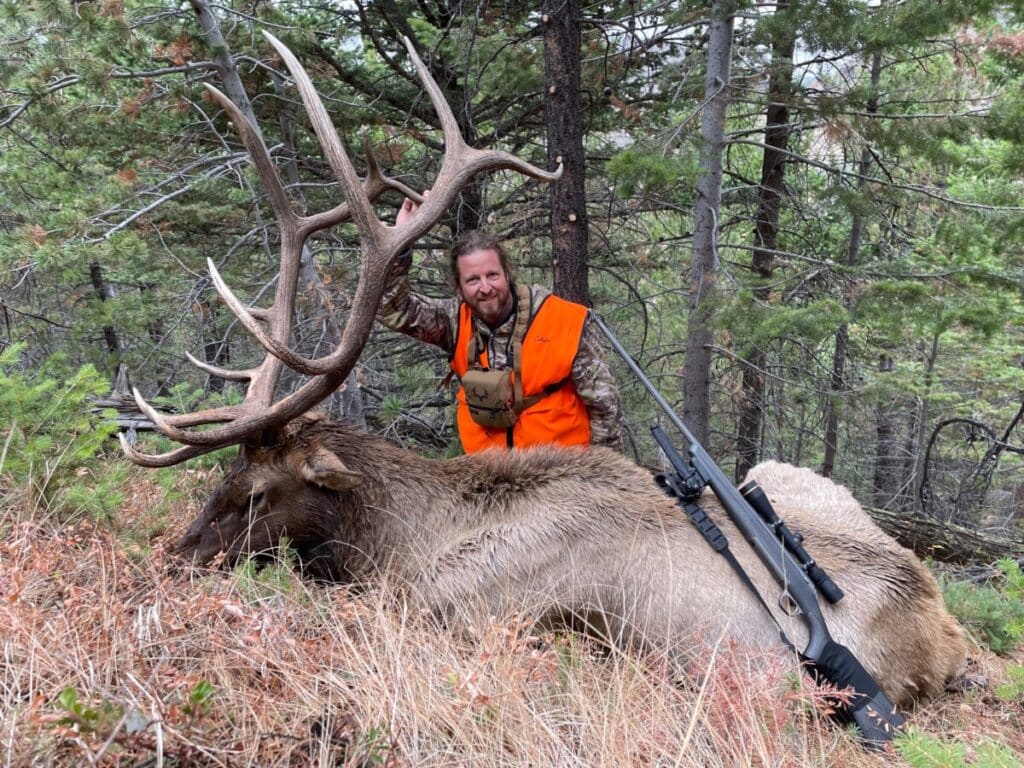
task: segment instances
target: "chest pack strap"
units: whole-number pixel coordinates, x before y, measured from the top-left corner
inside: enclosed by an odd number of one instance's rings
[[[514,373],[514,407],[517,413],[521,413],[529,405],[524,405],[522,378],[522,347],[532,314],[532,293],[528,286],[523,286],[516,284],[517,306],[516,321],[512,336],[511,348],[512,366]],[[537,400],[544,395],[538,395]]]

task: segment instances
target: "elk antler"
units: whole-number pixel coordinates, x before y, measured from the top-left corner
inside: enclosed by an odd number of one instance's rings
[[[131,461],[147,467],[169,466],[228,445],[239,444],[280,427],[304,413],[331,394],[351,372],[370,335],[392,262],[437,223],[473,176],[483,171],[510,169],[543,182],[560,179],[562,167],[553,172],[544,171],[504,151],[474,149],[465,143],[449,105],[408,39],[403,41],[440,119],[445,146],[441,169],[428,197],[423,198],[398,181],[382,176],[367,146],[368,177],[361,182],[309,76],[290,50],[271,34],[263,32],[289,69],[327,160],[342,188],[345,202],[327,211],[303,217],[293,212],[267,149],[255,128],[226,96],[211,86],[206,86],[232,119],[250,155],[278,220],[281,240],[281,269],[272,306],[264,309],[246,307],[227,286],[209,259],[207,264],[219,295],[269,353],[258,367],[241,371],[231,371],[206,364],[189,355],[188,360],[207,372],[234,380],[250,381],[242,404],[171,416],[156,412],[135,389],[136,403],[163,434],[184,445],[167,453],[152,456],[135,450],[122,435],[122,448]],[[351,312],[337,347],[323,358],[307,359],[289,348],[302,247],[312,234],[353,218],[360,236],[362,260]],[[371,202],[389,187],[422,202],[415,216],[401,226],[387,226],[377,219]],[[273,396],[284,365],[312,378],[283,400],[274,403]],[[202,431],[195,427],[211,424],[221,425]]]

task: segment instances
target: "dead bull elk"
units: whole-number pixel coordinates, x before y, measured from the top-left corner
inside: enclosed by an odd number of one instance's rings
[[[192,361],[213,374],[250,383],[242,404],[176,416],[159,415],[136,391],[135,399],[162,432],[183,445],[163,455],[144,454],[122,441],[127,457],[143,466],[169,466],[226,445],[241,444],[240,455],[178,547],[201,564],[225,550],[230,560],[271,549],[286,537],[310,573],[333,578],[385,578],[404,587],[410,599],[440,615],[453,615],[471,604],[492,611],[528,608],[540,618],[580,617],[617,641],[665,644],[700,633],[712,639],[728,633],[755,644],[778,646],[778,629],[645,469],[609,450],[548,448],[431,461],[346,425],[305,414],[346,379],[367,340],[391,262],[439,219],[474,173],[508,168],[542,181],[559,178],[502,152],[473,150],[464,143],[448,105],[410,44],[409,53],[441,118],[446,150],[437,181],[415,217],[400,228],[383,225],[374,215],[370,200],[389,186],[409,192],[371,167],[366,181],[361,183],[305,71],[284,45],[267,35],[291,72],[347,203],[308,218],[293,214],[263,141],[228,99],[210,88],[237,126],[265,186],[280,223],[282,267],[274,301],[268,309],[245,308],[209,265],[218,293],[270,353],[257,368],[233,372]],[[845,489],[806,470],[769,462],[751,472],[791,527],[805,533],[807,547],[847,594],[841,604],[822,607],[835,640],[849,647],[897,705],[935,695],[958,669],[967,650],[960,628],[945,610],[935,580],[913,555],[880,531]],[[352,217],[359,229],[364,258],[352,310],[339,346],[323,359],[306,359],[289,348],[300,251],[310,234]],[[740,545],[734,552],[765,595],[777,590],[753,552]],[[284,365],[312,378],[294,393],[274,403],[273,396]],[[708,493],[701,502],[734,541],[742,540]],[[790,638],[800,645],[804,628],[779,612]]]
[[[346,425],[308,417],[292,423],[273,447],[245,448],[178,547],[203,564],[225,549],[230,563],[247,554],[269,551],[286,537],[309,572],[323,577],[361,580],[383,576],[408,588],[408,597],[440,615],[450,615],[475,604],[495,613],[526,607],[539,615],[580,617],[614,639],[670,644],[698,633],[715,640],[727,632],[749,643],[779,647],[778,630],[721,557],[715,555],[679,507],[655,485],[648,471],[611,450],[548,447],[513,453],[489,452],[445,460],[427,459]],[[835,639],[848,646],[899,706],[939,693],[964,659],[965,645],[959,628],[944,608],[935,580],[915,556],[876,528],[847,489],[804,469],[769,461],[750,472],[791,527],[806,532],[806,546],[847,593],[842,603],[822,608]],[[740,544],[733,551],[765,596],[778,590],[752,550]],[[733,542],[743,541],[710,492],[700,501]],[[788,635],[802,648],[802,624],[784,619]]]

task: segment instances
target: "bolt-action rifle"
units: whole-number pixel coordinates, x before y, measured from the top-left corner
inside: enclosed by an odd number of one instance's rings
[[[831,637],[817,598],[816,589],[832,604],[842,599],[843,593],[802,547],[802,537],[791,532],[777,516],[762,489],[754,482],[737,489],[686,426],[599,316],[593,312],[590,316],[687,442],[689,461],[683,458],[660,426],[652,426],[652,432],[674,470],[656,477],[661,488],[675,498],[714,549],[724,555],[772,618],[778,621],[728,548],[727,539],[696,502],[704,489],[709,486],[734,524],[758,555],[782,589],[779,607],[790,616],[799,616],[808,627],[808,642],[805,649],[795,649],[813,676],[829,682],[839,689],[853,689],[848,702],[836,710],[840,717],[855,722],[868,746],[879,748],[893,737],[905,722],[885,693],[848,648],[838,643]],[[780,625],[781,640],[792,648],[790,643]]]

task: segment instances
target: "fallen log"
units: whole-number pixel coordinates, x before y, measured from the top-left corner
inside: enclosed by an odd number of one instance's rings
[[[1002,558],[1018,559],[1024,555],[1024,536],[1014,531],[974,529],[928,517],[919,512],[897,511],[866,507],[866,511],[885,532],[923,558],[930,558],[941,562],[967,565],[982,563],[990,564]]]

